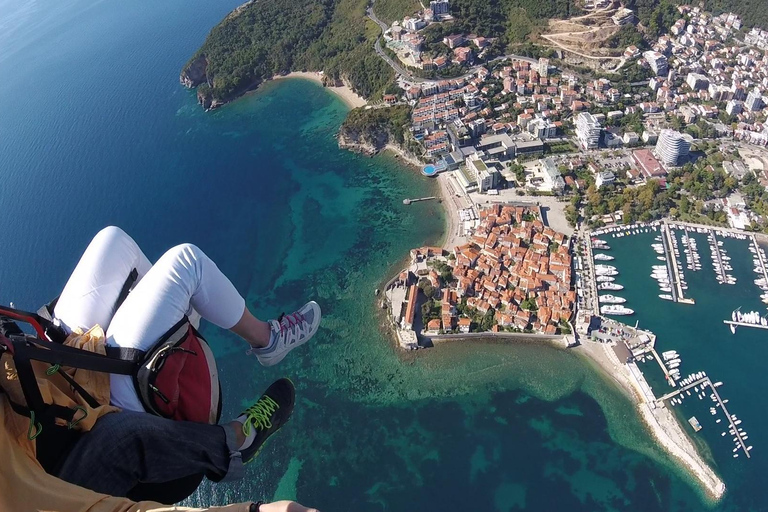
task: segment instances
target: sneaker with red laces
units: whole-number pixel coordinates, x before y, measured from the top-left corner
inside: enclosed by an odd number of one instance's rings
[[[262,348],[251,348],[248,353],[256,355],[260,363],[264,366],[271,366],[278,363],[292,350],[302,345],[311,339],[317,331],[321,320],[321,311],[319,306],[315,301],[310,301],[298,310],[290,314],[283,314],[276,320],[269,320],[271,333],[269,346]]]

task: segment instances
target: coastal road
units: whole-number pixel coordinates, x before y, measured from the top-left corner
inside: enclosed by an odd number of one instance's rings
[[[377,39],[374,45],[375,52],[397,73],[410,82],[415,83],[434,83],[438,81],[416,77],[398,63],[392,60],[383,50],[380,43],[384,32],[390,27],[375,15],[373,8],[375,1],[366,9],[366,15],[380,27],[382,31],[382,35]],[[480,68],[497,61],[508,59],[526,61],[534,64],[538,63],[538,59],[512,54],[507,54],[492,59],[484,64],[475,66],[466,74],[456,77],[452,77],[452,79],[467,79],[477,73]]]

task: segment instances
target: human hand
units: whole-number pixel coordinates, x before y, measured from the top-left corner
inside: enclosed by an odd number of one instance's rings
[[[317,509],[305,507],[296,502],[284,500],[276,502],[262,504],[259,508],[259,512],[319,512]]]

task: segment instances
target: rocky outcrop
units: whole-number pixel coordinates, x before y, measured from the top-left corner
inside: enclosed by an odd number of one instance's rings
[[[338,144],[340,148],[350,150],[354,152],[372,156],[384,149],[389,141],[389,134],[384,130],[378,130],[372,133],[364,132],[357,132],[342,128],[338,135]]]
[[[183,70],[180,75],[180,81],[185,87],[190,88],[196,87],[201,84],[207,82],[207,73],[208,62],[205,55],[200,55],[188,63],[188,64]]]

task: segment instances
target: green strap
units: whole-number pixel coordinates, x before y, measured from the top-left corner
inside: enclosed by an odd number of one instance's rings
[[[72,429],[79,423],[87,417],[88,413],[88,412],[84,407],[80,406],[76,406],[75,409],[75,415],[79,410],[83,413],[81,417],[75,420],[73,415],[73,420],[69,422],[68,423],[68,429]]]
[[[32,409],[30,412],[30,421],[28,431],[28,438],[30,441],[35,439],[42,433],[43,427],[39,422],[35,422],[35,413]],[[34,434],[32,433],[34,428]]]
[[[60,368],[60,364],[55,364],[51,366],[46,370],[46,375],[51,376],[58,372]]]

